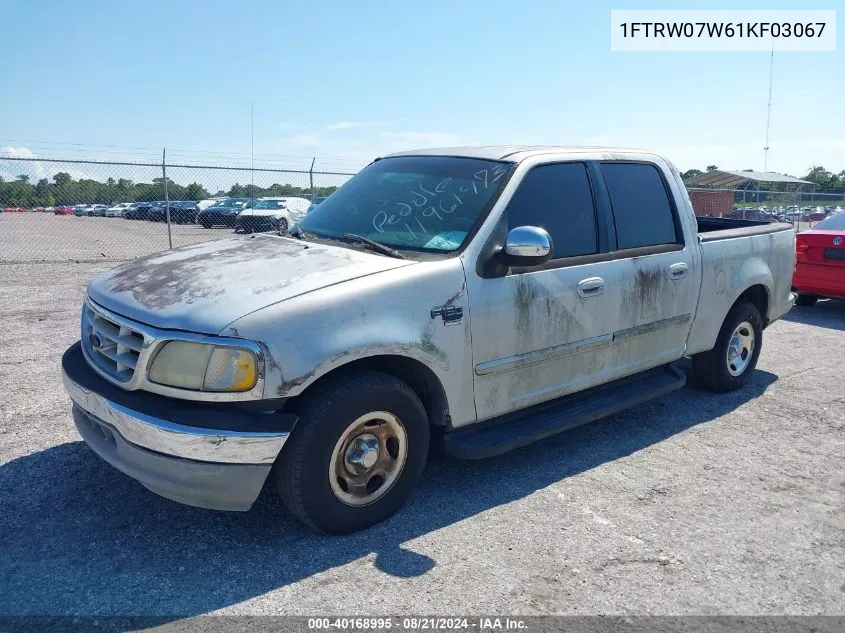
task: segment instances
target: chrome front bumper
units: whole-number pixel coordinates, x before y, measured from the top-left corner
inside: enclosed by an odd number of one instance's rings
[[[185,426],[132,410],[86,389],[75,382],[63,371],[63,380],[65,389],[72,401],[91,417],[112,427],[125,439],[132,444],[159,453],[173,457],[210,462],[246,464],[273,464],[289,434],[277,433],[225,431]]]
[[[78,344],[66,351],[62,364],[62,375],[64,386],[73,403],[74,421],[83,439],[104,460],[159,495],[189,505],[222,510],[248,510],[258,496],[275,460],[289,436],[295,417],[282,414],[240,413],[222,414],[206,403],[197,403],[197,410],[191,410],[191,403],[177,402],[169,409],[169,402],[156,395],[136,392],[123,392],[94,373],[86,364]],[[236,420],[253,422],[247,430],[228,430],[190,425],[175,421],[207,419],[207,426],[218,426],[230,417]],[[155,403],[149,407],[155,414],[140,410],[147,401]],[[261,426],[275,429],[265,431],[255,428]]]

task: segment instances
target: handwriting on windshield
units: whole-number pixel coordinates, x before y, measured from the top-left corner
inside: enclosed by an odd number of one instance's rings
[[[461,183],[450,177],[445,178],[432,187],[426,187],[422,183],[409,192],[405,201],[383,200],[381,209],[374,215],[372,223],[377,232],[383,233],[387,230],[406,232],[415,241],[419,239],[418,234],[428,235],[440,233],[445,229],[451,228],[448,223],[444,226],[443,222],[464,205],[492,187],[507,173],[508,167],[503,164],[490,169],[484,169],[474,173],[470,181]],[[470,214],[475,217],[480,210],[476,209]]]

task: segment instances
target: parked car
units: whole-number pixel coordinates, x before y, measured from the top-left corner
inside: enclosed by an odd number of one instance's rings
[[[228,198],[218,202],[199,212],[197,216],[196,222],[206,228],[210,228],[214,226],[224,226],[232,228],[236,227],[236,218],[242,211],[252,206],[255,200],[247,198]]]
[[[130,203],[120,203],[112,205],[105,210],[105,217],[123,217],[126,210],[130,205]]]
[[[170,201],[170,215],[172,223],[194,223],[199,212],[196,202],[192,201]],[[166,221],[166,208],[165,204],[161,204],[150,209],[148,215],[148,219],[152,221]]]
[[[28,210],[24,207],[14,206],[10,206],[3,209],[5,213],[6,212],[9,213],[14,213],[25,212]]]
[[[70,206],[65,205],[55,207],[54,212],[55,215],[74,215],[74,208]]]
[[[236,218],[235,232],[242,233],[252,233],[272,231],[287,233],[290,226],[299,221],[305,214],[310,204],[308,200],[300,197],[267,197],[256,200],[254,206],[241,212]]]
[[[793,289],[799,294],[795,302],[801,306],[812,306],[821,298],[845,299],[845,213],[834,214],[820,222],[811,229],[798,233],[796,237],[796,245],[797,259],[792,283]]]
[[[33,212],[43,213],[46,210],[45,207],[34,207],[30,210]]]
[[[226,199],[225,197],[216,197],[218,198],[205,199],[197,202],[198,207],[201,211],[211,206],[216,203]]]
[[[91,280],[82,314],[81,339],[63,354],[63,378],[79,433],[97,454],[156,493],[179,502],[217,509],[248,510],[269,478],[292,513],[318,530],[341,533],[365,528],[397,512],[420,479],[435,430],[448,455],[473,459],[493,456],[681,388],[687,377],[673,364],[689,354],[697,382],[718,393],[741,388],[750,379],[760,353],[763,329],[790,310],[795,233],[791,225],[695,216],[677,169],[653,152],[490,146],[397,153],[371,163],[293,228],[294,237],[265,234],[212,241],[128,262]]]
[[[79,217],[87,215],[88,205],[84,204],[73,205],[73,211],[74,215]]]
[[[774,220],[774,218],[764,211],[756,208],[746,208],[742,209],[737,209],[729,213],[727,217],[731,219],[743,219],[766,222],[770,222]]]
[[[147,220],[151,209],[163,203],[162,201],[146,201],[137,203],[134,207],[131,205],[124,214],[125,218],[130,219]]]
[[[105,217],[108,206],[104,204],[93,204],[88,207],[86,211],[86,215],[90,216],[99,217]]]

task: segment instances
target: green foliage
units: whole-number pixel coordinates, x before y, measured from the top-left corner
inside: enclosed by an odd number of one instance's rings
[[[194,182],[187,186],[185,196],[185,200],[201,200],[209,198],[211,196],[204,187],[198,183]]]
[[[845,193],[845,169],[836,174],[828,171],[821,166],[814,166],[803,179],[815,183],[819,192],[841,193]]]
[[[40,179],[35,185],[31,184],[27,175],[21,175],[12,181],[5,181],[0,177],[0,206],[19,206],[28,207],[85,204],[110,204],[121,202],[164,200],[164,178],[155,178],[152,183],[136,183],[130,180],[109,178],[104,182],[83,178],[75,181],[66,171],[53,175],[52,182],[45,178]],[[274,184],[266,188],[235,183],[228,191],[218,190],[215,197],[260,197],[310,194],[310,189],[286,184]],[[167,178],[167,192],[169,200],[202,200],[212,196],[200,183],[194,182],[186,186],[180,185]],[[338,187],[315,187],[315,193],[319,196],[327,196]]]

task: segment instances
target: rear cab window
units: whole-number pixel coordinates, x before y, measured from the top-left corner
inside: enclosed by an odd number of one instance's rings
[[[622,250],[664,246],[670,251],[672,245],[676,245],[678,250],[683,247],[684,240],[677,213],[664,179],[657,166],[649,163],[619,162],[601,162],[600,167],[610,201],[616,234],[617,250]]]

